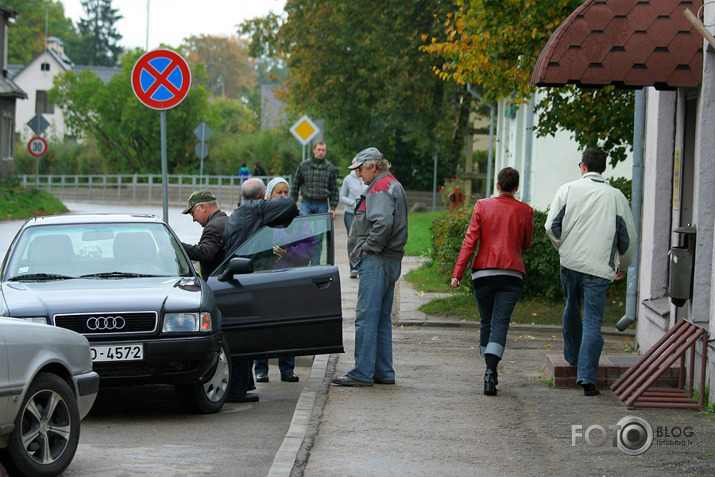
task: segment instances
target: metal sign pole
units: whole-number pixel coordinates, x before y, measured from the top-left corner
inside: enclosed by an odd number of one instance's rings
[[[163,216],[164,220],[167,224],[169,223],[168,214],[168,175],[167,171],[168,167],[167,162],[166,125],[166,110],[161,110],[160,113],[161,157],[162,177],[162,190]]]

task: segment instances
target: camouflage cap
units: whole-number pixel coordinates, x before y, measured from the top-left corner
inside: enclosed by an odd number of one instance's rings
[[[216,201],[217,200],[213,193],[207,190],[199,190],[192,193],[188,200],[188,205],[182,212],[182,214],[188,214],[195,205],[199,203]]]

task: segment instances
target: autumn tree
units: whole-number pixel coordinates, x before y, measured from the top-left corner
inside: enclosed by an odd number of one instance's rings
[[[25,0],[3,0],[3,5],[17,11],[18,15],[15,23],[10,25],[8,32],[8,63],[26,65],[45,48],[46,38],[50,36],[58,37],[62,42],[69,42],[77,36],[71,20],[65,17],[62,2],[55,0],[33,0],[29,2]]]
[[[530,83],[531,73],[542,49],[555,29],[581,4],[583,0],[455,0],[458,10],[444,16],[444,38],[423,34],[425,43],[422,50],[443,60],[434,70],[438,77],[461,84],[471,83],[480,88],[486,101],[495,101],[512,96],[516,102],[528,101],[535,89]],[[614,89],[582,90],[570,86],[565,88],[550,88],[536,107],[539,117],[535,130],[539,136],[553,134],[560,128],[569,130],[576,141],[584,147],[597,145],[605,149],[614,163],[624,159],[632,141],[633,107],[633,92]]]
[[[286,59],[289,70],[285,84],[295,116],[303,113],[325,120],[327,139],[332,160],[344,165],[362,148],[377,146],[392,163],[394,172],[407,187],[431,188],[433,155],[438,148],[442,167],[452,174],[463,147],[464,131],[469,100],[455,83],[443,83],[431,73],[436,61],[419,51],[422,32],[440,37],[443,28],[436,21],[454,9],[452,3],[435,0],[364,0],[359,2],[347,0],[288,0],[285,5],[287,18],[278,35],[279,49]]]
[[[115,25],[122,17],[117,9],[112,7],[112,0],[81,0],[83,11],[83,16],[78,23],[79,37],[78,39],[67,42],[66,51],[75,64],[99,66],[114,66],[118,64],[119,56],[124,50],[118,43],[122,38]]]
[[[206,72],[206,80],[205,87],[214,96],[222,96],[235,99],[245,98],[252,93],[257,84],[258,73],[255,68],[255,60],[249,55],[249,42],[236,36],[218,36],[203,35],[199,36],[192,36],[184,40],[180,50],[190,64],[203,64]]]
[[[130,79],[132,68],[142,52],[135,50],[122,57],[122,71],[105,84],[91,71],[85,69],[79,74],[69,71],[58,76],[50,93],[51,100],[62,109],[69,127],[79,136],[90,137],[95,140],[108,171],[115,173],[156,173],[161,171],[160,130],[159,112],[143,105],[134,94]],[[197,80],[185,99],[177,106],[166,112],[167,149],[169,173],[198,173],[199,164],[194,155],[195,137],[192,132],[202,120],[212,123],[208,100],[208,93],[201,84],[202,68],[192,69],[192,78]]]

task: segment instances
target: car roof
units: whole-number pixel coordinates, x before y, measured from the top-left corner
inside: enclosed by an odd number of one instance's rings
[[[25,228],[29,227],[45,225],[93,224],[102,223],[165,223],[162,219],[156,215],[146,214],[69,214],[65,215],[57,215],[37,217],[28,219],[24,225]]]

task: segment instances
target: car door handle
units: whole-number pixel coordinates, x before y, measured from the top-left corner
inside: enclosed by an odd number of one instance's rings
[[[313,279],[314,284],[319,288],[323,289],[329,287],[334,278],[331,277],[327,278]]]

